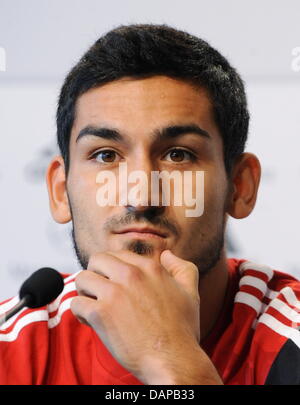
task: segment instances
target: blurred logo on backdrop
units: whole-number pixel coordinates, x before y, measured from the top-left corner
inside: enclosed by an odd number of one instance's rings
[[[45,183],[45,177],[46,171],[50,161],[54,155],[58,153],[55,145],[49,145],[42,148],[34,158],[25,166],[24,171],[25,178],[28,182],[33,183]]]
[[[292,49],[292,54],[293,58],[292,60],[291,67],[294,72],[300,72],[300,46]]]
[[[5,72],[6,70],[6,52],[4,48],[2,47],[0,47],[0,72]]]

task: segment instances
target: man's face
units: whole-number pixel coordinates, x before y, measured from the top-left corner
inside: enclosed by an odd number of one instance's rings
[[[72,214],[74,243],[78,258],[83,268],[87,267],[89,257],[96,252],[113,251],[124,249],[157,258],[164,249],[170,249],[177,255],[198,265],[200,273],[204,273],[217,264],[223,247],[223,243],[228,183],[224,166],[222,139],[213,118],[212,106],[205,90],[193,87],[185,82],[162,76],[156,76],[144,79],[125,78],[88,91],[78,98],[75,119],[71,134],[70,147],[70,166],[67,181],[67,191]],[[204,171],[204,211],[201,216],[189,217],[185,214],[188,207],[184,203],[180,206],[176,206],[172,203],[168,206],[152,207],[144,205],[130,206],[116,204],[100,207],[96,198],[100,185],[95,181],[102,170],[111,170],[117,181],[116,195],[121,193],[118,185],[119,163],[126,163],[128,176],[134,171],[141,170],[150,178],[152,171],[180,171],[181,175],[186,171]],[[130,232],[129,228],[147,228],[157,229],[161,236],[145,232]],[[181,127],[198,127],[207,132],[202,134],[190,129],[186,130]],[[196,185],[193,181],[193,193],[195,197]],[[134,185],[128,184],[128,193]]]

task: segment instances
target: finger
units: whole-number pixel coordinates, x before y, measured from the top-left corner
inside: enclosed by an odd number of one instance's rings
[[[125,262],[133,265],[140,266],[145,265],[145,262],[147,262],[151,260],[151,259],[133,252],[126,250],[120,250],[116,251],[111,251],[105,252],[112,256],[117,258]]]
[[[94,272],[87,270],[83,270],[85,271],[80,272],[75,279],[75,283],[78,294],[95,299],[102,299],[106,297],[109,292],[111,284],[111,281],[101,275],[97,274]]]
[[[129,263],[123,260],[119,257],[111,252],[107,252],[103,253],[98,253],[92,256],[91,257],[88,266],[88,270],[104,277],[114,282],[119,283],[123,282],[129,278],[134,277],[138,277],[138,273],[140,273],[140,269],[137,268],[133,263]]]
[[[157,260],[152,257],[148,257],[142,256],[136,253],[128,251],[129,250],[121,250],[119,251],[112,251],[106,252],[109,254],[114,257],[118,258],[124,262],[138,268],[139,269],[144,273],[152,274],[153,270],[156,269],[161,269],[161,264],[159,260],[159,255]]]
[[[71,302],[70,309],[73,314],[80,322],[88,325],[91,326],[90,321],[89,323],[90,315],[90,314],[94,312],[96,309],[96,302],[94,299],[87,297],[74,297]]]
[[[193,263],[189,261],[183,259],[173,254],[170,250],[166,250],[162,252],[160,257],[162,265],[175,280],[180,284],[190,293],[194,296],[198,296],[199,292],[198,286],[199,280],[199,272],[197,266]]]

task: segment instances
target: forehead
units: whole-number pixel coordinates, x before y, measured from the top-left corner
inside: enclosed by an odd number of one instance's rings
[[[213,118],[212,105],[204,88],[194,86],[184,81],[164,76],[156,76],[143,79],[123,78],[95,88],[91,89],[79,97],[77,101],[75,119],[71,136],[76,136],[82,128],[88,125],[113,127],[121,131],[134,135],[138,134],[139,138],[156,129],[173,124],[184,124],[192,122],[198,124],[210,133],[219,134]]]

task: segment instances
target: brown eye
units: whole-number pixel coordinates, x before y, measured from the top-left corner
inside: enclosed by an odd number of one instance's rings
[[[187,151],[183,149],[173,149],[165,155],[170,157],[165,159],[173,162],[181,162],[185,160],[193,161],[195,157],[194,156],[192,153]]]
[[[115,151],[111,150],[101,150],[103,151],[98,151],[98,152],[94,154],[95,158],[98,162],[105,163],[110,163],[115,161],[116,155],[117,155]]]
[[[182,161],[184,158],[184,154],[182,150],[173,150],[170,154],[170,158],[174,161]]]

